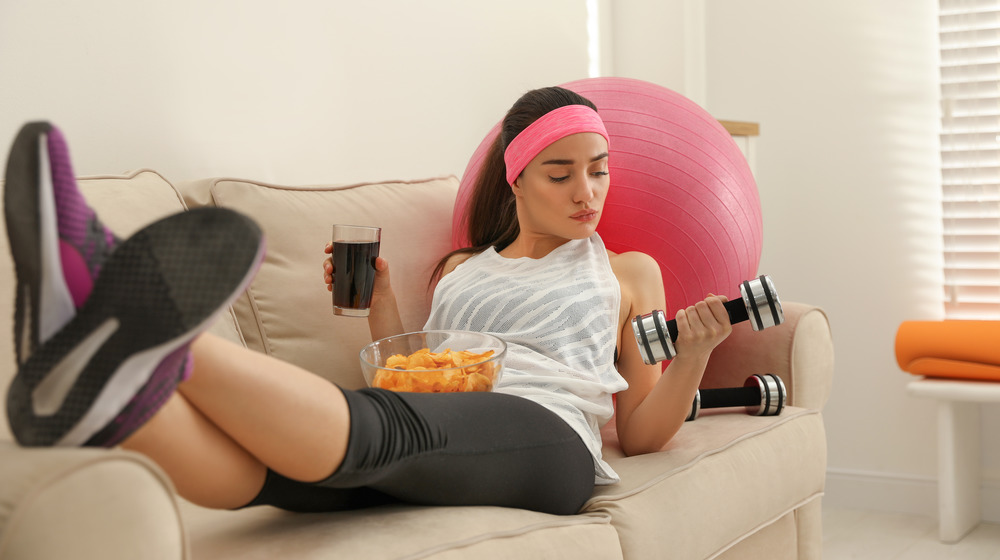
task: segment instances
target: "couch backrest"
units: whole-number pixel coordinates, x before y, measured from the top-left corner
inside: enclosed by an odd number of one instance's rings
[[[332,315],[332,297],[322,280],[325,243],[330,241],[333,224],[375,225],[383,228],[380,252],[389,262],[393,288],[398,301],[404,328],[408,331],[421,329],[429,313],[431,298],[428,281],[434,265],[450,248],[451,215],[459,183],[454,176],[416,181],[290,187],[237,179],[212,179],[178,185],[189,206],[212,205],[231,208],[253,217],[265,232],[267,247],[265,260],[248,290],[232,306],[246,346],[299,366],[347,388],[359,388],[365,385],[360,369],[359,352],[371,339],[366,319]]]
[[[81,191],[104,223],[123,238],[158,218],[196,206],[215,205],[234,209],[255,218],[265,233],[267,248],[266,259],[250,286],[210,329],[212,333],[305,368],[347,388],[364,387],[357,353],[371,340],[366,319],[333,316],[331,296],[323,284],[321,266],[333,223],[376,225],[383,228],[381,254],[390,262],[392,282],[406,331],[421,329],[430,309],[429,276],[438,259],[450,249],[451,214],[459,183],[456,177],[334,186],[287,187],[243,180],[209,179],[175,186],[152,170],[141,170],[121,175],[80,178]],[[0,243],[0,317],[4,318],[0,332],[0,395],[4,395],[16,370],[12,333],[15,281],[8,242]],[[5,411],[5,398],[0,398],[0,439],[11,439]],[[7,231],[0,211],[0,231]]]

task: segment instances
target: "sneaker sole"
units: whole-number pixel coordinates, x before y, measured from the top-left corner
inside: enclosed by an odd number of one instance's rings
[[[22,363],[39,345],[71,320],[75,313],[75,306],[62,271],[50,162],[48,158],[47,135],[53,129],[48,122],[34,122],[22,127],[12,146],[6,170],[4,194],[4,207],[7,231],[16,272],[17,288],[15,307],[15,346],[18,363]]]
[[[147,226],[118,246],[107,260],[86,303],[63,329],[45,343],[21,366],[8,391],[7,412],[16,441],[26,446],[114,445],[140,426],[116,427],[114,421],[153,383],[157,397],[144,403],[146,419],[168,399],[182,376],[183,365],[170,379],[156,379],[154,374],[162,361],[174,355],[210,325],[214,318],[248,286],[262,259],[264,248],[262,233],[252,219],[222,208],[201,208],[173,215]],[[101,440],[101,434],[115,433],[115,441]]]

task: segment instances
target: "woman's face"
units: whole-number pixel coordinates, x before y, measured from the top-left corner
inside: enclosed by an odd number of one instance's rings
[[[540,152],[528,165],[512,187],[517,201],[518,216],[521,233],[572,239],[586,239],[596,231],[610,183],[608,171],[608,144],[604,137],[596,133],[586,132],[569,135],[553,143]]]

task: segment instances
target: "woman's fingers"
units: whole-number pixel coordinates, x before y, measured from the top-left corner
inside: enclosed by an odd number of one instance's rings
[[[729,317],[724,305],[725,298],[710,295],[706,299],[678,312],[675,318],[678,330],[678,352],[688,351],[696,353],[709,352],[725,339],[730,333],[732,329]]]
[[[323,260],[322,265],[324,276],[324,282],[328,291],[332,292],[333,288],[333,278],[334,268],[332,260],[332,257],[328,257]],[[328,242],[324,250],[324,252],[329,254],[332,253],[332,242]]]
[[[683,332],[690,332],[692,328],[688,314],[694,308],[680,309],[675,316],[675,320],[679,335]]]
[[[726,300],[722,297],[715,296],[711,296],[705,300],[706,305],[714,320],[716,322],[721,325],[731,324],[728,312],[724,304]]]

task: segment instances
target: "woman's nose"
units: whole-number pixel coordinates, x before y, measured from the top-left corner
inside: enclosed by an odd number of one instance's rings
[[[585,176],[583,179],[577,181],[574,191],[574,202],[588,202],[594,198],[595,190],[588,177]]]

